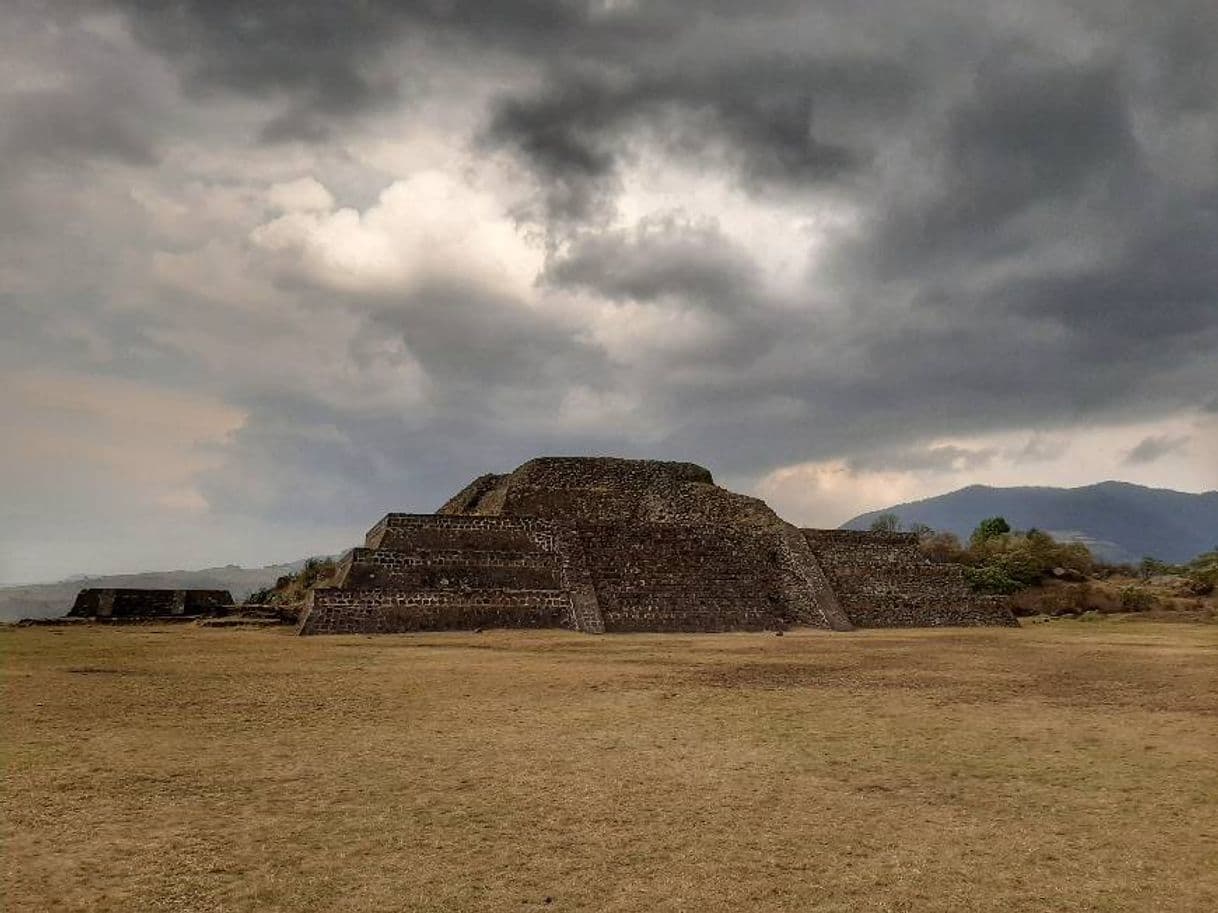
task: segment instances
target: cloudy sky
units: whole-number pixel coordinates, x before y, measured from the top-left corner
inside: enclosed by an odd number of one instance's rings
[[[7,0],[0,16],[0,582],[34,581],[78,573],[279,561],[348,547],[386,509],[431,510],[468,479],[546,452],[692,459],[804,525],[836,525],[860,511],[973,483],[1076,485],[1111,478],[1197,491],[1218,487],[1218,10],[1213,0],[904,0],[651,0],[372,0],[328,2]]]

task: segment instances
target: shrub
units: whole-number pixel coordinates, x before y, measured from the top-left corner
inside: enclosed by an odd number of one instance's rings
[[[980,544],[1010,532],[1011,528],[1005,519],[1000,516],[983,519],[971,535],[971,543]]]
[[[337,569],[336,562],[330,558],[321,558],[315,557],[307,560],[303,569],[297,577],[296,582],[301,589],[309,589],[319,582],[331,577]]]
[[[1102,605],[1098,604],[1093,589],[1086,583],[1079,585],[1055,586],[1046,589],[1040,599],[1040,605],[1043,612],[1055,616],[1102,611]]]
[[[1214,592],[1218,587],[1218,548],[1199,556],[1188,565],[1185,571],[1185,576],[1195,583],[1198,595],[1204,595]]]
[[[1139,564],[1138,575],[1144,579],[1156,576],[1174,576],[1183,574],[1185,569],[1178,565],[1173,565],[1149,556],[1144,556]]]
[[[246,602],[253,605],[263,605],[270,602],[274,591],[274,587],[268,587],[257,590],[251,593]]]
[[[964,549],[956,535],[950,532],[934,532],[922,536],[919,543],[919,547],[923,555],[932,561],[938,563],[946,563],[961,562],[964,557]]]
[[[995,566],[982,566],[980,567],[966,567],[964,573],[966,579],[973,590],[979,593],[994,595],[1010,595],[1022,589],[1024,585],[1008,576],[999,568]]]
[[[1131,585],[1122,588],[1120,592],[1120,603],[1123,611],[1132,612],[1138,612],[1147,611],[1153,608],[1156,602],[1155,598],[1151,593],[1140,587]]]
[[[870,525],[870,531],[875,532],[896,532],[901,530],[901,520],[895,513],[885,513],[878,516]]]
[[[284,575],[278,578],[274,587],[261,590],[251,595],[247,601],[253,604],[270,604],[279,605],[302,602],[308,590],[331,579],[337,571],[337,563],[330,557],[314,557],[308,559],[298,573]]]

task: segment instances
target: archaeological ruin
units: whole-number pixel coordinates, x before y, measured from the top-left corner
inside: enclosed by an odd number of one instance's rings
[[[362,633],[560,627],[586,632],[781,630],[798,625],[844,631],[854,628],[1017,624],[1004,599],[971,593],[960,566],[931,563],[920,554],[914,534],[799,529],[781,519],[762,501],[717,487],[708,471],[696,464],[610,458],[547,457],[531,460],[509,474],[478,477],[433,514],[389,513],[368,532],[364,546],[344,554],[332,586],[311,590],[298,626],[299,634]]]
[[[222,613],[232,608],[234,603],[231,593],[226,590],[115,588],[89,588],[80,591],[68,616],[101,620],[187,620]]]

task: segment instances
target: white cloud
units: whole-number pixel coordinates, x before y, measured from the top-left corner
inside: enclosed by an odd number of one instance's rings
[[[298,269],[317,282],[348,292],[382,293],[393,290],[406,291],[424,281],[441,277],[456,277],[498,291],[528,296],[542,265],[543,253],[509,218],[502,203],[490,192],[479,190],[457,177],[430,169],[395,181],[382,191],[376,203],[362,213],[352,208],[293,210],[252,230],[251,241],[265,250],[289,257],[289,268]]]
[[[758,265],[764,286],[777,300],[796,295],[803,305],[809,304],[807,278],[833,244],[857,228],[860,211],[839,194],[812,191],[762,197],[747,192],[728,171],[693,164],[639,145],[622,169],[615,227],[625,228],[676,215],[689,224],[708,223],[748,253],[750,259]],[[828,296],[816,305],[829,306]]]
[[[599,303],[592,313],[587,336],[605,351],[613,361],[625,365],[639,365],[670,357],[695,354],[721,343],[731,329],[727,323],[712,313],[678,305],[627,302],[623,304]]]
[[[268,199],[272,205],[284,212],[328,211],[333,208],[335,201],[330,191],[312,176],[305,176],[292,181],[273,184],[268,191]]]

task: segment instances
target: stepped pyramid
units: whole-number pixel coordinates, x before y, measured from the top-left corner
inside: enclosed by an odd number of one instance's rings
[[[578,624],[571,592],[576,589],[567,544],[560,544],[561,531],[555,524],[533,517],[479,517],[389,513],[367,533],[365,547],[352,549],[340,561],[334,588],[312,591],[300,627],[300,633],[368,633],[501,627],[571,627],[597,634],[604,630],[595,614]]]
[[[500,627],[563,627],[585,632],[765,630],[799,625],[846,631],[856,626],[1015,623],[1002,601],[968,594],[958,570],[929,564],[917,553],[916,538],[799,529],[781,520],[764,502],[719,488],[707,470],[695,464],[609,458],[548,457],[531,460],[511,473],[478,477],[434,514],[388,514],[369,531],[364,545],[344,555],[334,587],[312,590],[299,626],[299,633],[379,633]]]

